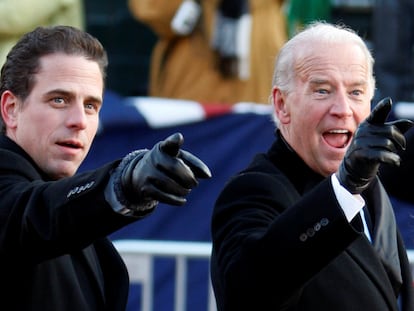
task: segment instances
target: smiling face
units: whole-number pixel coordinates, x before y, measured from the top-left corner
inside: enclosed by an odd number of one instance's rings
[[[71,176],[75,173],[86,156],[89,150],[97,130],[99,121],[99,111],[102,105],[103,83],[102,75],[97,63],[86,59],[81,56],[58,53],[44,56],[40,59],[40,70],[35,75],[35,82],[32,90],[24,102],[9,91],[4,92],[1,99],[1,105],[3,118],[6,125],[6,134],[26,151],[43,171],[53,179]]]
[[[296,63],[296,75],[292,92],[283,92],[276,87],[272,90],[275,107],[275,112],[279,120],[279,128],[284,138],[305,162],[308,166],[321,175],[326,176],[336,172],[342,160],[359,123],[363,121],[370,113],[370,102],[372,95],[367,61],[364,54],[359,46],[348,43],[339,43],[313,44]]]

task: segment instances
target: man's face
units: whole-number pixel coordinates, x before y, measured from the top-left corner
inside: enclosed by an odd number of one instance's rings
[[[346,44],[328,44],[311,46],[303,59],[297,65],[297,75],[293,92],[284,95],[276,89],[274,91],[275,107],[277,115],[280,121],[280,128],[283,136],[291,146],[312,169],[322,175],[327,176],[337,171],[357,127],[370,113],[371,92],[367,62],[361,49],[357,45]]]
[[[59,53],[42,57],[40,61],[40,70],[35,76],[35,81],[33,89],[23,103],[11,93],[3,94],[2,105],[6,105],[9,116],[5,120],[7,127],[7,135],[25,150],[45,173],[53,179],[57,179],[74,175],[88,152],[98,128],[99,118],[98,114],[102,104],[103,84],[102,74],[97,63],[80,56],[68,55]]]

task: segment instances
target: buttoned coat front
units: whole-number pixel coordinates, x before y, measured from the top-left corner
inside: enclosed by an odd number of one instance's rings
[[[382,311],[399,310],[398,303],[404,311],[414,310],[413,289],[407,254],[397,228],[390,202],[378,179],[362,194],[374,218],[373,241],[372,245],[365,235],[348,222],[334,194],[330,179],[316,174],[279,138],[266,154],[257,155],[247,169],[238,174],[227,183],[217,200],[212,219],[212,232],[213,248],[211,264],[212,281],[219,310],[264,310],[365,311],[369,310]]]
[[[80,174],[52,182],[40,171],[25,152],[7,137],[1,136],[0,142],[0,310],[78,311],[107,310],[125,310],[129,286],[127,270],[120,256],[106,236],[136,219],[115,213],[105,200],[104,193],[111,171],[118,162],[114,162],[94,171]]]

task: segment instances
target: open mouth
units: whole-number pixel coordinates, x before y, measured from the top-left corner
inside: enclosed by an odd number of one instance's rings
[[[343,148],[347,147],[351,139],[352,135],[353,134],[349,131],[344,129],[334,129],[323,133],[323,136],[326,142],[331,146],[337,148]]]
[[[57,144],[60,146],[68,148],[78,149],[81,148],[80,144],[75,143],[71,142],[58,142]]]

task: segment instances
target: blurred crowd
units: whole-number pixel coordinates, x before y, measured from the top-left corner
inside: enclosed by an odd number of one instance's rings
[[[324,20],[336,23],[344,23],[354,29],[366,40],[376,59],[375,70],[377,82],[376,99],[389,95],[395,101],[414,101],[412,90],[413,80],[412,42],[413,2],[406,0],[271,0],[249,1],[195,1],[189,0],[163,1],[129,0],[123,9],[118,7],[119,11],[125,10],[125,14],[118,14],[129,20],[130,31],[126,30],[124,40],[131,45],[139,45],[135,49],[136,59],[130,59],[133,51],[125,49],[124,53],[128,53],[130,66],[123,65],[124,70],[116,73],[128,72],[135,68],[135,73],[128,76],[132,82],[141,79],[141,85],[131,86],[129,90],[123,90],[125,83],[119,89],[127,95],[145,95],[187,99],[209,102],[231,104],[238,102],[255,102],[268,104],[268,92],[271,81],[270,72],[279,48],[284,42],[307,23],[317,20]],[[188,2],[193,2],[200,7],[192,31],[186,34],[174,33],[171,23],[181,7]],[[217,45],[217,29],[226,29],[227,38],[225,42],[234,42],[226,47]],[[225,27],[219,25],[223,20],[232,21]],[[95,20],[89,19],[89,28],[93,26]],[[106,35],[111,33],[110,26],[106,25],[107,29]],[[245,70],[236,74],[234,68]],[[87,17],[99,13],[87,12]],[[119,47],[117,52],[113,58],[119,58]],[[234,36],[237,31],[245,36]],[[115,23],[112,31],[116,31]],[[137,39],[131,41],[131,36]]]
[[[413,28],[414,2],[409,0],[212,0],[128,0],[124,1],[108,0],[103,2],[98,0],[36,1],[37,10],[32,10],[31,0],[0,1],[1,20],[0,25],[0,62],[4,62],[5,54],[22,34],[38,25],[68,24],[87,30],[101,41],[108,51],[109,57],[107,88],[123,96],[151,96],[193,100],[203,102],[231,105],[238,102],[268,103],[274,60],[282,44],[305,25],[316,20],[324,20],[335,23],[344,23],[357,31],[366,41],[372,50],[376,60],[375,71],[377,82],[376,99],[389,96],[395,101],[414,102],[413,85]]]

